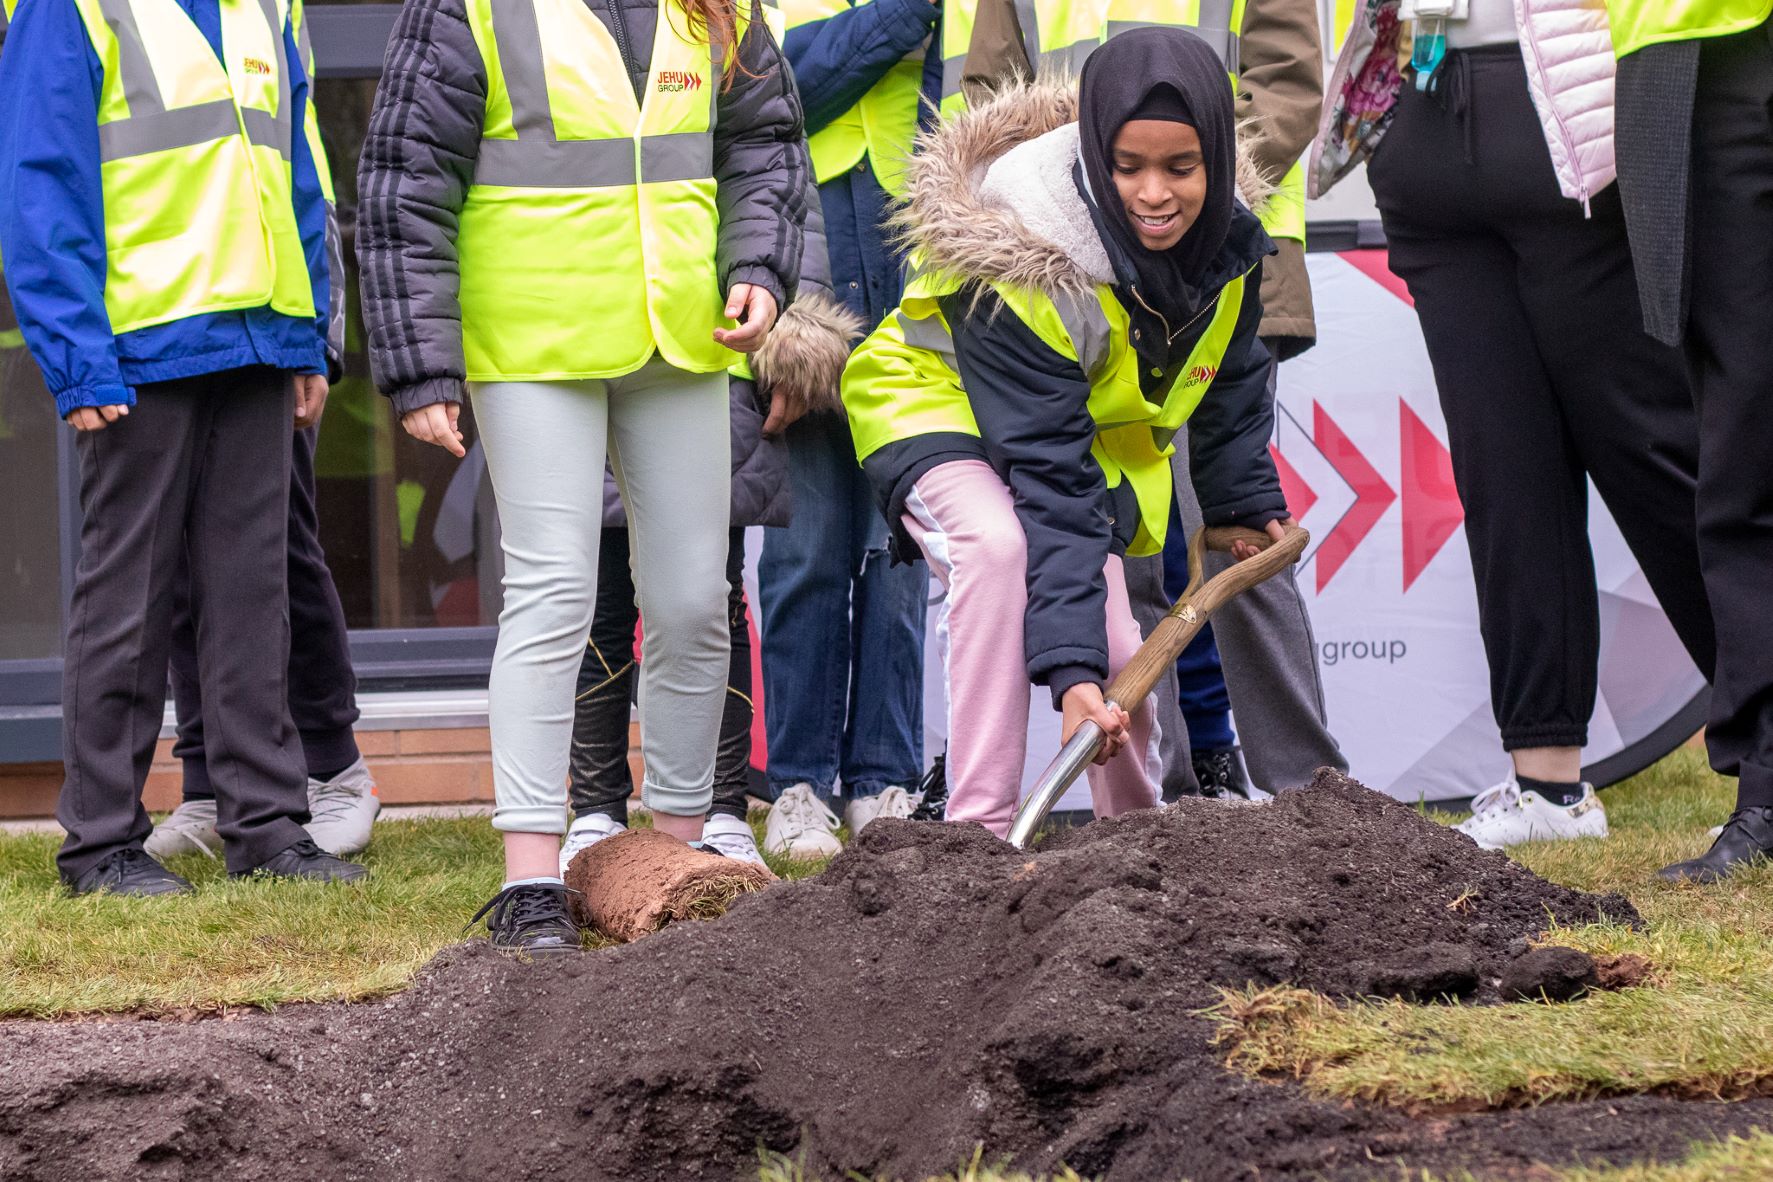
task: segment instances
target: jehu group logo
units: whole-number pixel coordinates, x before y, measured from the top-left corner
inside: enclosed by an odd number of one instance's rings
[[[657,90],[661,93],[676,93],[699,90],[703,84],[703,79],[698,73],[678,70],[660,70],[657,77]]]

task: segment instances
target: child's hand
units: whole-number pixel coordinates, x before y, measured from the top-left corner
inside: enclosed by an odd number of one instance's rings
[[[78,431],[85,432],[101,430],[119,418],[129,414],[129,407],[125,404],[114,404],[97,407],[82,407],[69,412],[65,420]]]
[[[713,336],[716,341],[727,348],[743,353],[755,352],[773,326],[778,314],[778,310],[775,298],[768,289],[760,285],[740,283],[734,285],[730,292],[725,312],[726,318],[738,321],[739,327],[732,329],[715,329]]]
[[[324,375],[297,374],[295,378],[295,429],[305,429],[318,424],[329,393],[329,383]]]
[[[458,403],[445,401],[431,404],[405,414],[401,421],[408,434],[417,439],[443,448],[459,459],[465,457],[464,438],[458,427],[460,408]]]
[[[1279,543],[1283,538],[1287,529],[1296,525],[1296,520],[1289,516],[1268,522],[1264,528],[1273,543]],[[1261,553],[1260,549],[1249,543],[1240,541],[1233,543],[1231,551],[1235,560],[1242,561]]]
[[[1111,706],[1104,700],[1102,687],[1093,683],[1078,683],[1065,691],[1062,700],[1062,742],[1069,742],[1080,725],[1085,721],[1094,722],[1104,733],[1104,742],[1095,760],[1096,764],[1105,764],[1128,744],[1130,737],[1130,716],[1119,705]]]

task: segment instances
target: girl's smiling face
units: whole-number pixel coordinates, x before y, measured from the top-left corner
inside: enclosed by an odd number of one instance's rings
[[[1207,180],[1200,138],[1194,126],[1169,120],[1137,119],[1123,123],[1112,142],[1111,165],[1114,182],[1130,222],[1142,244],[1148,249],[1161,252],[1178,244],[1199,217],[1207,194]]]

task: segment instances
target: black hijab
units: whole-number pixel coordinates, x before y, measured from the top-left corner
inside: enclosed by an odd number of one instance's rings
[[[1098,230],[1134,273],[1133,282],[1144,301],[1166,318],[1195,311],[1203,283],[1226,240],[1233,217],[1236,149],[1234,99],[1227,71],[1205,41],[1181,28],[1145,27],[1118,35],[1090,54],[1081,73],[1079,115],[1081,161]],[[1112,172],[1112,144],[1122,125],[1135,118],[1165,118],[1194,126],[1202,146],[1208,191],[1198,219],[1175,246],[1160,252],[1144,247],[1118,195]]]

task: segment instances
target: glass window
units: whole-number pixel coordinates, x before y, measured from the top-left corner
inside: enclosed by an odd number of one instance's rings
[[[55,658],[62,650],[61,552],[57,489],[59,430],[54,403],[21,338],[4,285],[0,282],[0,507],[0,635],[0,660]]]
[[[336,186],[348,277],[347,376],[333,389],[322,424],[317,456],[318,502],[323,544],[352,629],[478,626],[497,622],[500,570],[491,495],[470,410],[465,406],[461,421],[469,453],[462,462],[438,448],[414,441],[399,428],[389,404],[371,385],[364,335],[355,249],[357,217],[357,163],[375,92],[374,79],[324,79],[316,86],[316,103]]]

